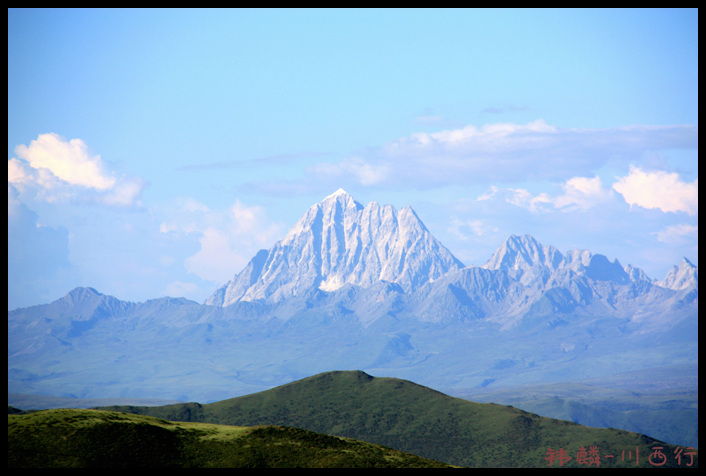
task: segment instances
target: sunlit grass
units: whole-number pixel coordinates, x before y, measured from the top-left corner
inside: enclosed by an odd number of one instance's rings
[[[8,468],[58,467],[183,467],[187,468],[208,467],[443,467],[447,465],[365,442],[314,433],[303,429],[272,426],[244,427],[191,422],[172,422],[159,418],[111,411],[60,409],[35,412],[24,415],[8,415]]]

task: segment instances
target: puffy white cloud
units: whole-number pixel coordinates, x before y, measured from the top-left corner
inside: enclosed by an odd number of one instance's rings
[[[176,210],[171,211],[172,220],[160,224],[160,233],[194,234],[199,235],[199,251],[187,258],[184,263],[187,271],[205,280],[221,284],[230,279],[245,266],[258,250],[269,247],[283,234],[283,226],[270,221],[264,208],[259,206],[248,206],[237,200],[227,210],[213,210],[191,198],[181,199]]]
[[[651,209],[659,209],[664,212],[684,212],[695,216],[698,212],[698,178],[690,183],[680,181],[678,174],[661,171],[653,172],[646,172],[639,168],[631,167],[629,174],[621,178],[609,188],[604,187],[599,177],[573,177],[562,184],[563,194],[554,195],[544,192],[534,194],[524,188],[510,188],[501,190],[493,185],[490,193],[479,196],[478,201],[488,200],[499,194],[505,197],[505,201],[519,207],[525,208],[534,213],[556,210],[570,211],[578,208],[585,210],[613,199],[615,191],[622,195],[628,204]]]
[[[79,139],[74,139],[67,141],[55,133],[39,134],[38,140],[32,140],[29,146],[18,145],[15,150],[16,154],[27,162],[34,169],[47,169],[56,177],[70,184],[101,190],[106,190],[113,187],[116,182],[115,178],[106,173],[100,155],[91,156],[85,143]]]
[[[698,211],[698,178],[690,183],[681,181],[677,173],[670,173],[663,171],[656,171],[648,172],[638,167],[631,166],[629,174],[621,178],[613,185],[613,189],[622,195],[626,202],[632,206],[636,205],[649,209],[659,209],[664,212],[684,212],[690,215],[696,215]]]
[[[194,255],[186,259],[185,264],[187,271],[205,279],[216,282],[225,281],[230,278],[247,264],[247,258],[239,254],[233,250],[228,236],[224,232],[211,228],[209,228],[203,231],[200,239],[201,249]]]
[[[575,206],[584,209],[590,208],[598,203],[608,200],[611,196],[611,190],[603,187],[601,179],[597,176],[592,178],[582,177],[575,177],[568,180],[562,187],[565,193],[553,199],[554,207],[561,208]]]
[[[73,194],[64,183],[49,170],[45,168],[36,169],[32,167],[27,163],[16,158],[11,158],[8,162],[8,184],[11,184],[21,191],[29,189],[34,190],[39,198],[48,202],[54,202],[69,198]]]
[[[136,204],[145,182],[138,177],[116,177],[115,173],[108,170],[100,155],[91,155],[86,144],[80,139],[67,140],[54,133],[39,134],[38,139],[30,142],[29,146],[19,144],[15,149],[18,158],[8,159],[8,182],[24,190],[33,189],[38,198],[51,202],[69,199],[87,200],[111,206],[128,206]]]

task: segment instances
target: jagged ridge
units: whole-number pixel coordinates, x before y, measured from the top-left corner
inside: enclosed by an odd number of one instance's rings
[[[278,301],[307,292],[314,287],[328,292],[336,290],[347,284],[369,287],[381,280],[398,284],[407,292],[415,290],[425,283],[436,280],[451,270],[463,268],[463,264],[431,235],[414,211],[408,206],[398,211],[390,205],[381,206],[375,201],[364,207],[344,190],[340,189],[308,209],[283,240],[277,242],[270,251],[261,250],[235,278],[215,292],[205,303],[210,305],[227,306],[239,301],[269,300]]]

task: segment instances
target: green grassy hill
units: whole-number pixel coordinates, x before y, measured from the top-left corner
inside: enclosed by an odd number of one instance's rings
[[[66,409],[39,411],[21,415],[8,414],[8,468],[65,467],[122,468],[132,467],[191,468],[214,467],[367,467],[386,468],[409,467],[447,467],[447,465],[369,443],[315,433],[301,429],[272,426],[252,427],[229,426],[199,423],[177,423],[151,417],[110,411]]]
[[[683,454],[692,451],[682,447],[681,465],[675,457],[679,448],[640,434],[620,430],[592,428],[565,421],[543,417],[508,406],[477,403],[449,396],[434,390],[408,381],[391,378],[376,378],[359,371],[344,371],[323,373],[263,392],[204,405],[191,403],[154,407],[111,407],[111,409],[154,416],[170,420],[207,422],[230,425],[278,425],[302,428],[315,432],[364,440],[455,465],[477,467],[549,467],[548,451],[562,449],[573,458],[563,466],[581,466],[576,453],[596,446],[602,467],[650,467],[648,457],[657,446],[667,456],[665,466],[686,466],[692,458]],[[696,457],[692,466],[699,465]]]

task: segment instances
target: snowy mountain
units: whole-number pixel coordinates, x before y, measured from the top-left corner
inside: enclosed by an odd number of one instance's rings
[[[663,281],[653,282],[640,269],[583,249],[562,253],[528,235],[509,237],[483,266],[464,266],[433,237],[409,206],[399,210],[373,202],[364,207],[341,189],[308,209],[284,238],[269,250],[260,250],[235,278],[215,292],[204,305],[183,299],[161,298],[141,303],[124,302],[89,288],[79,288],[51,303],[8,312],[8,388],[9,392],[88,397],[140,397],[211,401],[257,391],[328,370],[359,369],[373,374],[403,378],[437,388],[464,388],[541,383],[589,378],[698,361],[698,269],[684,259]]]
[[[665,279],[656,283],[658,285],[669,289],[678,290],[686,289],[698,286],[698,268],[687,259],[683,258],[681,262],[670,270]]]
[[[390,205],[381,206],[375,201],[364,207],[343,190],[339,190],[309,208],[284,238],[268,251],[262,250],[251,261],[246,268],[213,294],[205,303],[210,305],[227,306],[239,301],[253,301],[261,299],[275,302],[305,293],[314,287],[326,291],[334,291],[346,284],[369,287],[381,280],[398,284],[407,292],[415,290],[423,284],[436,280],[451,270],[463,268],[463,264],[432,236],[410,206],[397,211]]]
[[[543,246],[535,239],[529,235],[518,236],[512,235],[500,246],[489,260],[481,267],[490,270],[499,270],[506,273],[512,278],[526,284],[538,279],[545,281],[549,275],[565,264],[564,256],[553,246]]]
[[[587,277],[597,281],[608,281],[620,284],[644,280],[649,281],[648,277],[642,270],[631,265],[623,267],[617,259],[611,262],[608,258],[600,254],[593,254],[588,250],[570,250],[564,255],[553,246],[544,246],[533,237],[529,235],[518,236],[512,235],[500,246],[489,260],[481,267],[486,269],[500,270],[524,284],[529,284],[539,279],[545,284],[550,277],[563,274],[568,271],[572,271],[575,275]]]
[[[552,246],[544,246],[538,242],[535,238],[529,235],[518,236],[513,234],[502,244],[498,248],[491,258],[482,267],[486,269],[493,269],[506,271],[521,275],[521,271],[525,271],[538,266],[542,266],[552,269],[556,269],[564,263],[564,258],[558,250]]]

